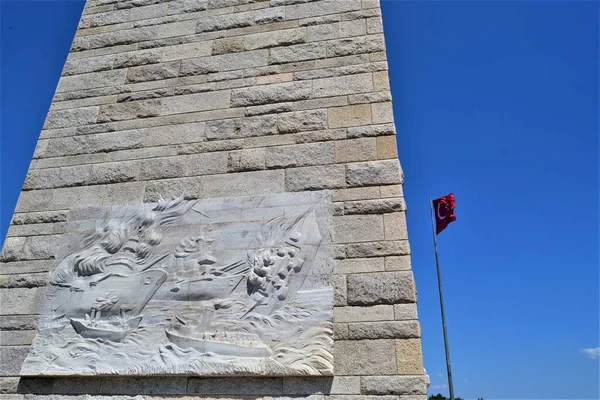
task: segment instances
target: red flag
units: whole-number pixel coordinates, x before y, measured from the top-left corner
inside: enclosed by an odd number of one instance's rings
[[[454,195],[451,193],[446,196],[433,200],[433,206],[435,214],[436,226],[436,234],[438,234],[444,230],[448,224],[456,220],[456,217],[454,213],[455,201]]]

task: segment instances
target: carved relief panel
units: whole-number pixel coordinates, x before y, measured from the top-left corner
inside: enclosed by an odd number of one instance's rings
[[[154,203],[105,208],[72,210],[69,229],[57,258],[57,264],[50,274],[39,331],[21,371],[21,375],[158,375],[173,374],[198,375],[331,375],[333,366],[332,282],[331,200],[328,192],[303,192],[250,197],[223,198],[187,201],[182,198],[163,199]]]

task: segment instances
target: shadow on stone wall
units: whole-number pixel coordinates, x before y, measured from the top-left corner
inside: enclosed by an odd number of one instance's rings
[[[225,378],[169,377],[67,377],[65,378],[21,378],[18,385],[17,393],[24,394],[42,394],[65,395],[94,394],[119,395],[179,395],[196,394],[220,396],[233,395],[243,395],[250,399],[265,396],[283,395],[292,396],[299,395],[330,394],[333,382],[333,377],[317,377],[261,378],[247,377]]]

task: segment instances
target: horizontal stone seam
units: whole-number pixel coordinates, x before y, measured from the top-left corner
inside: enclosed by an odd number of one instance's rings
[[[327,79],[379,72],[388,70],[387,62],[385,66],[377,67],[382,61],[365,62],[338,66],[324,68],[318,67],[292,72],[293,76],[292,82],[312,81],[316,80]],[[206,74],[207,80],[199,82],[173,86],[166,85],[157,87],[150,89],[143,89],[114,94],[106,95],[84,97],[76,99],[57,100],[53,102],[58,104],[70,101],[72,102],[84,99],[93,99],[117,96],[117,101],[106,104],[128,103],[132,101],[118,101],[119,96],[149,93],[159,90],[170,90],[183,89],[197,85],[207,85],[228,82],[243,81],[249,79],[267,76],[281,75],[281,73],[261,75],[250,75],[234,79],[212,80],[208,80],[212,75],[243,70],[247,70],[250,68],[239,68],[241,69],[231,70],[210,74]],[[373,67],[373,70],[355,71],[348,71],[348,73],[343,73],[320,77],[301,79],[296,79],[296,75],[300,72],[324,70],[335,72],[344,71],[343,68],[356,67],[363,67],[361,66]],[[201,75],[184,75],[176,77],[132,83],[128,83],[119,86],[126,89],[130,86],[140,85],[152,82],[166,82],[183,78],[200,77],[204,77]],[[109,88],[113,85],[105,86],[88,89],[60,92],[61,95],[65,94],[84,93],[89,90]],[[235,89],[268,86],[268,84],[252,84],[235,86]],[[370,92],[360,92],[367,93],[391,92],[388,90],[374,90]],[[212,92],[220,90],[215,88],[204,90],[198,93]],[[148,98],[148,100],[176,96],[165,96]],[[151,66],[158,65],[163,63],[143,65],[141,66]],[[327,58],[332,60],[338,58],[343,58],[347,56]],[[268,67],[269,65],[261,67],[256,67],[256,69]],[[66,75],[66,77],[72,77],[78,75]],[[325,98],[333,96],[317,97],[318,98]],[[97,72],[88,72],[87,74],[92,74]],[[121,69],[109,70],[112,71],[117,71]],[[275,66],[286,65],[284,64],[279,64]],[[107,72],[106,71],[96,71],[98,72]]]
[[[48,171],[57,170],[58,174],[61,169],[82,166],[100,166],[108,164],[128,163],[139,164],[144,160],[167,160],[176,157],[186,158],[198,154],[207,154],[212,152],[188,154],[173,156],[152,157],[132,160],[128,160],[83,164],[36,169],[36,171]],[[51,187],[53,186],[45,187],[23,188],[24,191],[59,188],[66,187],[94,186],[128,182],[142,182],[153,181],[157,179],[141,179],[137,176],[133,178],[129,178],[117,181],[104,181],[96,183],[84,184],[79,184]],[[363,163],[361,162],[336,162],[327,164],[307,165],[288,167],[261,168],[255,170],[282,170],[287,171],[291,169],[341,165],[345,166],[345,175],[348,176],[348,164],[352,164]],[[161,178],[162,179],[172,179],[174,178],[216,176],[231,173],[243,173],[252,171],[227,171],[217,174],[207,174],[191,175],[185,174],[177,177]],[[367,185],[362,185],[354,186],[350,185],[345,181],[341,188],[363,187],[376,186],[381,186],[380,182]],[[388,161],[389,159],[383,160],[375,160],[367,162]],[[284,147],[290,145],[272,146],[275,147]],[[228,151],[215,151],[218,152],[230,152]]]

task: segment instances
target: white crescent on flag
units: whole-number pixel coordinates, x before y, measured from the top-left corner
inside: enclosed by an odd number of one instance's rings
[[[447,211],[447,207],[446,203],[440,203],[442,202],[438,203],[437,212],[438,219],[443,220],[447,217],[440,214],[440,207],[444,204],[446,208],[446,213]]]

